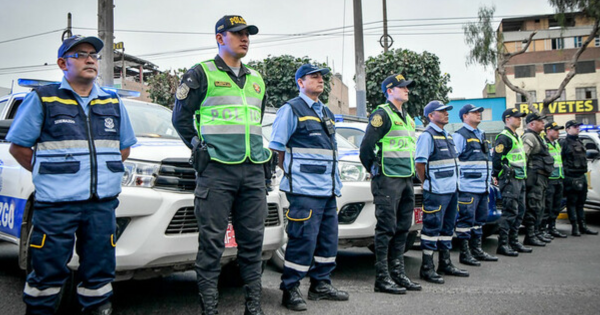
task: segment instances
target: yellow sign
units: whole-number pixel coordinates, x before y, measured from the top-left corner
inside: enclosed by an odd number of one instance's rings
[[[555,114],[584,114],[598,112],[598,103],[597,99],[589,100],[558,101],[556,101],[550,104],[545,108],[543,102],[533,103],[532,105],[540,112],[545,114],[547,113],[552,115]],[[516,108],[521,112],[528,114],[529,112],[527,103],[519,103],[521,104],[516,104]],[[545,111],[547,107],[547,112]]]
[[[114,43],[113,46],[113,50],[118,50],[116,49],[124,50],[124,43],[122,42],[117,42],[119,43]]]

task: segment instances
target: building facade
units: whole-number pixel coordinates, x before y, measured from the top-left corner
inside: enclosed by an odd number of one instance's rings
[[[350,115],[348,86],[343,83],[342,78],[340,74],[337,73],[331,76],[331,80],[330,87],[331,85],[331,90],[329,94],[328,106],[331,111],[335,114]]]

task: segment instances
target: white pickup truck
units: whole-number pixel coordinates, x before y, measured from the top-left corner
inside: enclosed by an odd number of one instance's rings
[[[130,156],[124,163],[126,169],[122,182],[122,192],[119,196],[120,204],[116,211],[117,223],[116,271],[118,280],[153,278],[193,268],[198,247],[198,228],[194,213],[195,172],[188,163],[190,151],[182,142],[171,123],[171,111],[163,106],[123,98],[139,143],[132,147]],[[16,93],[0,98],[0,241],[5,241],[19,245],[19,264],[22,269],[27,269],[28,236],[31,229],[32,206],[35,195],[30,172],[23,169],[9,153],[9,144],[3,139],[26,93]],[[265,223],[265,233],[263,247],[263,260],[267,261],[283,242],[284,231],[280,192],[276,189],[267,195],[268,213]],[[233,229],[229,229],[226,238],[226,248],[222,260],[223,264],[234,261],[237,253]],[[76,254],[69,264],[72,269],[78,268]]]

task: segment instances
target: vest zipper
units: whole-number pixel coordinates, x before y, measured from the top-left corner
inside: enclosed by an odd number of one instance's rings
[[[90,151],[90,168],[91,172],[90,185],[90,198],[97,197],[97,165],[96,154],[95,150],[94,141],[91,129],[90,115],[92,115],[91,107],[88,115],[86,115],[86,125],[87,129],[86,129],[88,136],[88,140]]]

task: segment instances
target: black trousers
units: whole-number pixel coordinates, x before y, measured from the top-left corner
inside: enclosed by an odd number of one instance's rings
[[[375,211],[377,222],[375,229],[375,248],[376,258],[378,262],[391,260],[401,258],[404,253],[405,245],[409,229],[412,223],[415,202],[413,182],[412,177],[405,178],[393,177],[389,177],[382,175],[378,175],[373,178],[371,184],[371,190],[374,197]]]
[[[525,211],[525,199],[526,194],[525,181],[524,179],[509,178],[511,179],[500,179],[499,187],[501,192],[503,208],[499,226],[499,234],[508,236],[509,232],[513,233],[517,233],[523,219]]]
[[[585,221],[584,206],[585,201],[587,197],[587,180],[585,176],[586,175],[582,175],[578,177],[565,177],[564,182],[564,192],[567,199],[567,211],[569,219],[571,223],[577,223],[575,222]]]
[[[541,221],[542,216],[544,212],[545,202],[545,196],[548,183],[548,177],[537,173],[535,169],[531,171],[528,171],[526,182],[526,211],[523,219],[523,223],[526,227],[531,226],[537,227]]]
[[[197,177],[195,195],[195,214],[199,228],[199,245],[195,268],[200,291],[210,288],[216,288],[220,271],[220,262],[225,246],[225,237],[228,226],[228,219],[231,214],[233,227],[237,244],[237,256],[242,278],[245,283],[250,283],[261,279],[261,259],[264,230],[264,223],[267,212],[266,191],[263,165],[248,163],[229,165],[214,162],[210,162],[202,174]]]
[[[546,220],[550,222],[554,222],[557,218],[560,212],[561,208],[561,203],[563,196],[563,179],[550,179],[548,183],[548,187],[546,191],[544,215],[543,214],[542,220]]]

